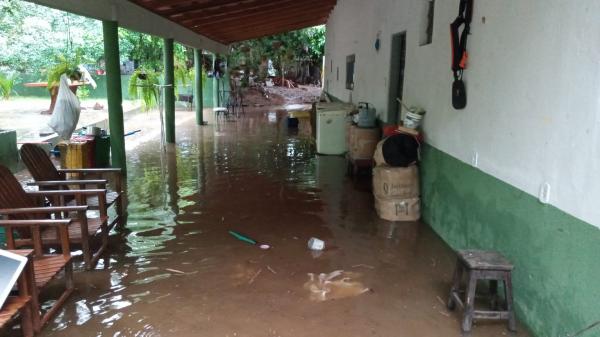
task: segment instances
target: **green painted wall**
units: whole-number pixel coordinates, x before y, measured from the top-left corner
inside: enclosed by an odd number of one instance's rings
[[[40,81],[44,80],[40,75],[30,74],[24,74],[19,76],[19,80],[15,87],[18,96],[37,97],[41,97],[45,98],[50,96],[45,88],[29,88],[22,85],[23,83]],[[93,89],[89,86],[89,94],[88,98],[93,99],[106,99],[106,76],[102,76],[92,75],[97,84],[97,88]],[[208,78],[203,82],[204,93],[208,94],[203,96],[204,107],[213,107],[213,99],[212,94],[213,82],[213,78]],[[122,91],[122,96],[124,100],[129,100],[128,88],[130,75],[121,75]],[[186,94],[191,93],[191,85],[185,86],[179,84],[178,89],[179,93]]]
[[[519,320],[527,325],[536,336],[558,337],[573,333],[600,319],[600,229],[575,218],[550,205],[543,205],[536,198],[497,179],[429,145],[424,145],[421,166],[423,220],[430,225],[453,249],[473,248],[492,249],[502,252],[515,264],[514,287],[517,312]],[[584,337],[600,336],[600,328],[580,335]]]
[[[50,97],[46,88],[32,88],[23,86],[23,83],[43,81],[47,80],[38,74],[22,74],[18,76],[18,81],[15,86],[15,90],[19,96],[38,97]],[[88,86],[89,92],[88,98],[93,99],[93,98],[100,99],[106,99],[106,76],[92,75],[98,87],[94,89]],[[128,87],[130,75],[121,75],[122,98],[127,101],[129,98],[128,91]]]

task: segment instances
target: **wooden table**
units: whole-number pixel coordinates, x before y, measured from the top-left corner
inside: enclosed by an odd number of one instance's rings
[[[50,91],[51,101],[49,109],[41,112],[41,114],[52,114],[55,106],[58,92],[58,85],[51,89],[51,93]],[[30,82],[22,84],[26,87],[39,88],[48,88],[48,82]],[[89,84],[88,82],[73,81],[69,87],[74,94],[76,94],[78,87],[83,86]]]
[[[10,252],[27,258],[27,263],[18,279],[18,288],[19,296],[10,296],[0,312],[0,327],[12,320],[20,311],[21,314],[21,328],[25,337],[33,337],[34,331],[39,332],[40,326],[39,304],[38,302],[37,289],[35,285],[35,278],[33,268],[33,262],[34,250],[7,250]]]

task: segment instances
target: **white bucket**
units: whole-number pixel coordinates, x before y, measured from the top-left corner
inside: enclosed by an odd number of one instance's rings
[[[422,114],[417,113],[413,111],[407,111],[404,120],[404,127],[406,127],[412,129],[417,129],[420,127],[423,116]]]
[[[312,250],[316,250],[319,251],[324,249],[325,245],[324,241],[314,237],[311,237],[308,242],[308,248]]]

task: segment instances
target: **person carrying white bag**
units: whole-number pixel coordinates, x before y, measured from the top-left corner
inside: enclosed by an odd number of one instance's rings
[[[66,75],[64,73],[60,78],[59,90],[58,91],[56,103],[52,117],[48,124],[59,136],[65,140],[69,140],[77,125],[79,120],[81,109],[80,102],[77,96],[71,91],[69,86],[70,82]]]

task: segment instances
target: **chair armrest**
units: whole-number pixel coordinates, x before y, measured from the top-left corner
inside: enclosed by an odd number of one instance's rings
[[[28,182],[27,185],[30,186],[43,186],[41,187],[50,186],[58,186],[81,185],[103,185],[107,184],[107,180],[103,179],[91,180],[87,180],[84,179],[80,180],[70,180],[46,181],[42,181]]]
[[[58,169],[58,172],[67,173],[119,173],[123,172],[121,168],[82,168],[80,169]]]
[[[54,206],[50,207],[44,207],[22,208],[0,209],[0,215],[6,215],[25,214],[29,213],[40,214],[44,214],[44,213],[48,214],[60,212],[76,212],[87,211],[88,206],[59,206],[57,207]]]
[[[35,225],[44,226],[48,226],[48,227],[52,226],[57,227],[70,225],[73,219],[61,219],[57,220],[47,219],[41,219],[39,220],[0,220],[0,227],[29,227]]]
[[[75,195],[73,196],[82,195],[105,195],[108,191],[105,189],[90,189],[88,190],[52,190],[30,191],[27,192],[28,195],[37,196],[70,196]]]

